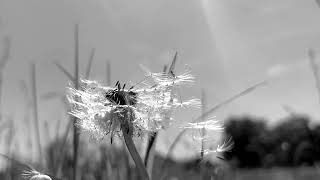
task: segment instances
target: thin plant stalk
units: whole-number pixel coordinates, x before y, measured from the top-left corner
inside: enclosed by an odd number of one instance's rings
[[[62,121],[59,117],[58,121],[55,126],[56,131],[54,135],[54,139],[58,139],[59,137],[60,130],[59,132],[59,130],[61,126],[61,121]]]
[[[75,81],[74,80],[75,89],[78,89],[79,87],[79,28],[78,24],[75,25],[74,34],[74,43],[75,49],[74,53],[75,63],[75,69],[74,73]],[[77,118],[75,117],[73,117],[73,126],[74,130],[73,135],[73,180],[77,180],[77,168],[78,158],[79,134],[76,125]]]
[[[55,165],[56,163],[56,167],[53,169],[55,170],[54,174],[57,176],[61,176],[61,172],[63,163],[64,155],[65,154],[67,138],[72,126],[72,121],[69,121],[68,123],[65,131],[62,138],[62,143],[60,147],[61,156],[58,156],[58,160],[57,158]]]
[[[86,79],[89,79],[92,65],[94,58],[95,53],[95,49],[93,48],[90,53],[89,57],[88,64],[86,71],[86,74],[85,75]]]
[[[130,135],[126,134],[126,132],[122,132],[124,133],[124,138],[126,145],[127,148],[130,153],[131,156],[135,163],[141,179],[144,180],[149,180],[148,172],[147,172],[142,160],[137,150],[134,145],[133,141]]]
[[[155,152],[156,145],[158,134],[158,132],[154,132],[151,136],[148,137],[150,138],[147,145],[146,153],[144,161],[147,168],[148,173],[151,179],[152,179],[153,164]],[[163,69],[164,74],[166,71],[167,73],[167,65],[165,65]]]
[[[252,92],[258,88],[267,84],[267,81],[262,81],[248,88],[243,91],[242,91],[238,94],[237,94],[226,100],[218,104],[212,108],[205,112],[199,117],[193,120],[193,122],[196,122],[202,119],[204,119],[208,117],[211,114],[215,112],[222,107],[223,107],[228,104],[232,102],[236,99],[243,96],[248,94]]]
[[[75,85],[77,90],[79,87],[79,58],[78,54],[79,54],[78,50],[79,46],[78,37],[78,28],[76,25],[75,40],[76,40],[75,47],[76,47],[75,54],[76,59],[75,60],[75,69],[76,67],[75,74],[76,80]],[[87,79],[90,77],[90,73],[92,68],[92,64],[94,59],[95,51],[94,47],[91,51],[89,58],[88,63],[86,70],[85,78]],[[62,143],[61,150],[63,153],[65,150],[65,146],[70,129],[71,129],[72,121],[69,121],[69,122],[65,131],[63,135],[63,139]],[[61,173],[62,163],[62,156],[58,162],[58,166],[56,170],[56,173],[59,175]],[[74,172],[76,176],[77,173],[78,172]],[[76,120],[75,118],[73,122],[77,121]],[[75,125],[74,128],[76,129]],[[79,136],[79,134],[76,135]],[[78,152],[77,150],[76,154]],[[77,165],[76,163],[75,165]],[[78,140],[79,142],[79,139]]]
[[[204,128],[202,129],[201,130],[201,147],[200,156],[202,160],[204,156],[205,141],[205,138],[207,133],[205,128]],[[202,90],[201,95],[202,112],[203,113],[207,112],[206,111],[206,97],[205,92],[206,91]],[[203,121],[205,121],[204,117],[202,120]]]
[[[30,92],[27,86],[27,84],[25,80],[21,80],[20,83],[20,89],[22,94],[25,99],[23,100],[25,108],[24,117],[25,118],[23,118],[27,128],[30,129],[32,128],[32,123],[30,119],[30,107],[32,107],[32,100],[30,96]],[[28,145],[30,146],[29,153],[33,155],[29,158],[31,158],[32,162],[36,162],[35,155],[31,153],[34,148],[33,139],[33,131],[28,131],[27,138]]]
[[[15,128],[14,121],[12,117],[10,117],[8,123],[8,128],[7,126],[8,130],[6,140],[7,151],[7,155],[10,156],[12,155],[12,148],[14,143],[15,135],[16,137]]]
[[[259,87],[266,84],[266,80],[262,82],[258,83],[250,87],[231,97],[227,99],[216,105],[202,114],[202,115],[192,121],[192,122],[196,122],[202,119],[204,119],[214,112],[228,104],[241,97],[255,90]],[[164,168],[167,164],[170,156],[177,145],[180,141],[187,129],[183,129],[177,136],[174,140],[170,147],[167,153],[166,158],[163,164],[161,169],[165,169]]]
[[[176,63],[178,55],[178,52],[176,52],[173,58],[173,60],[169,68],[168,73],[174,75],[174,70]]]
[[[40,162],[43,163],[43,157],[41,145],[41,141],[40,136],[41,138],[39,126],[38,111],[37,94],[36,74],[36,66],[33,62],[31,66],[31,70],[32,88],[33,105],[34,123],[36,135],[36,137],[38,149],[39,154]]]
[[[4,49],[3,53],[0,58],[0,120],[2,120],[2,105],[1,107],[3,84],[3,72],[5,67],[9,60],[10,54],[11,44],[11,40],[7,35],[4,39]]]
[[[125,119],[123,122],[123,124],[121,127],[122,132],[125,142],[127,148],[131,156],[135,163],[137,169],[141,180],[149,180],[149,176],[147,171],[141,158],[136,148],[132,139],[132,129],[129,124]],[[132,118],[131,116],[130,118]]]
[[[319,68],[316,63],[316,54],[313,49],[311,49],[308,51],[309,59],[310,63],[312,71],[313,71],[313,75],[315,79],[315,83],[318,95],[319,101],[320,104],[320,79],[319,74],[320,76],[319,69]],[[320,1],[317,1],[317,2],[319,6]]]
[[[78,35],[76,35],[77,34],[78,34],[77,30],[75,32],[75,74],[74,77],[61,65],[59,63],[55,63],[58,68],[62,72],[75,84],[77,90],[79,87],[79,83],[78,85],[79,79],[79,58],[78,53],[79,55],[78,44]],[[64,155],[65,147],[65,143],[66,145],[68,135],[72,127],[72,125],[75,121],[74,117],[72,117],[70,121],[69,121],[65,130],[62,137],[62,142],[60,150]],[[95,53],[95,49],[93,48],[90,53],[86,70],[85,77],[87,80],[90,76],[91,71]],[[55,175],[60,176],[64,156],[59,156],[55,163],[54,171]],[[48,93],[44,96],[46,99],[54,97],[60,97],[63,103],[66,105],[66,100],[65,96],[59,93],[55,92],[52,92]],[[66,106],[66,109],[68,109],[68,106]],[[76,24],[76,29],[77,29],[78,28]]]
[[[201,141],[200,158],[201,162],[204,158],[204,153],[206,146],[206,142],[205,144],[207,134],[207,130],[204,128],[202,128],[200,134],[201,132]],[[206,100],[206,96],[205,91],[206,90],[202,89],[201,94],[201,108],[202,114],[206,112],[206,106],[207,108]],[[211,179],[209,174],[208,173],[207,169],[204,164],[200,164],[200,170],[202,178],[202,180],[207,180]],[[202,118],[201,121],[204,122],[205,120],[205,118]]]
[[[148,167],[150,154],[153,148],[155,148],[154,145],[158,134],[159,133],[155,132],[147,138],[149,138],[147,145],[146,153],[144,161],[146,167]]]
[[[315,82],[316,88],[318,92],[318,99],[320,104],[320,78],[319,69],[316,63],[316,55],[313,49],[310,49],[308,52],[309,59],[311,68],[313,73],[314,79],[315,77]]]
[[[156,145],[156,141],[158,136],[158,132],[156,132],[151,135],[147,145],[147,148],[144,163],[145,161],[145,166],[146,166],[150,177],[152,180],[152,176],[153,164],[154,158]],[[166,73],[171,76],[175,76],[174,74],[174,70],[176,63],[178,55],[178,52],[176,52],[174,56],[171,64],[167,73],[167,70],[168,68],[166,64],[163,69],[163,73]]]
[[[136,148],[132,139],[133,135],[133,131],[132,124],[128,123],[131,122],[132,122],[134,117],[132,109],[128,109],[128,111],[124,113],[126,114],[126,115],[120,118],[125,118],[119,121],[121,121],[121,129],[126,146],[132,158],[135,163],[136,167],[138,171],[138,175],[139,175],[141,180],[148,180],[150,179],[146,168]],[[128,100],[126,99],[125,98],[126,104],[129,104]],[[129,121],[126,119],[127,117],[129,120]]]
[[[145,157],[145,166],[147,169],[149,175],[152,180],[152,176],[153,164],[154,158],[156,145],[158,134],[159,133],[154,133],[150,138],[147,149],[148,150]]]
[[[47,136],[43,137],[49,142],[51,142],[52,138],[51,135],[48,121],[44,121],[44,129],[46,133],[44,134]]]
[[[59,157],[56,159],[54,159],[53,166],[53,171],[54,175],[59,176],[61,176],[61,170],[62,166],[65,152],[66,148],[65,144],[66,144],[69,133],[72,128],[73,124],[73,119],[71,116],[70,119],[67,124],[65,131],[62,134],[62,142],[59,146],[58,151],[61,152],[61,156],[57,156]],[[49,99],[58,97],[64,104],[66,111],[66,113],[69,112],[69,107],[66,102],[66,97],[61,94],[62,93],[54,92],[50,92],[44,95],[43,96],[44,99]],[[59,127],[61,119],[60,121],[59,119],[57,127]],[[55,137],[58,138],[58,131]]]
[[[62,143],[60,146],[59,152],[61,152],[62,156],[60,156],[56,159],[55,160],[54,164],[53,169],[55,175],[60,176],[60,174],[64,157],[65,145],[67,141],[67,138],[69,133],[72,128],[73,122],[75,121],[74,117],[70,117],[70,119],[64,132],[62,136]],[[69,109],[69,105],[68,107],[66,103],[66,98],[63,94],[56,92],[50,92],[42,96],[44,97],[42,98],[47,99],[55,98],[57,97],[61,99],[61,100],[64,104],[66,109]],[[55,63],[55,64],[61,72],[63,72],[69,79],[71,81],[75,84],[76,84],[75,79],[63,66],[58,63]],[[68,110],[66,111],[69,112]]]
[[[111,66],[109,61],[107,61],[106,66],[106,78],[107,86],[111,86]]]
[[[67,76],[69,80],[72,80],[70,81],[75,82],[75,78],[63,67],[60,63],[56,62],[54,63],[61,72],[65,74],[65,76]]]

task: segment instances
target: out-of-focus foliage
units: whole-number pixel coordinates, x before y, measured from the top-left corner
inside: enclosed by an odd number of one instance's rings
[[[311,125],[308,117],[303,115],[292,115],[282,120],[274,127],[268,127],[263,119],[248,116],[240,117],[232,117],[227,122],[225,132],[227,136],[232,136],[234,143],[234,149],[230,152],[225,153],[226,158],[228,159],[233,166],[243,168],[273,167],[276,166],[290,167],[299,166],[310,166],[320,162],[320,125]]]
[[[167,179],[201,179],[206,175],[220,179],[231,179],[235,176],[244,178],[250,175],[254,177],[265,173],[256,173],[263,170],[252,171],[243,173],[240,169],[236,170],[229,167],[228,162],[232,167],[247,168],[267,168],[276,166],[289,167],[287,171],[277,170],[267,173],[270,177],[277,176],[277,173],[284,172],[291,175],[293,172],[292,167],[317,165],[320,160],[320,126],[312,122],[307,116],[299,115],[292,115],[279,121],[279,123],[271,127],[267,125],[265,119],[248,116],[230,118],[225,125],[225,132],[226,136],[232,136],[234,143],[234,147],[232,151],[223,155],[226,159],[225,163],[204,161],[200,159],[194,159],[187,162],[178,162],[171,160],[165,168],[167,169],[165,176],[161,166],[165,158],[158,155],[154,159],[153,179],[158,180],[164,177]],[[125,147],[119,144],[115,146],[107,143],[94,143],[84,139],[80,144],[79,154],[78,173],[79,180],[100,180],[104,179],[117,180],[134,180],[138,178],[136,169]],[[57,138],[49,144],[44,151],[46,155],[45,162],[45,166],[40,166],[40,163],[25,163],[34,167],[45,173],[51,174],[66,180],[71,179],[73,167],[72,160],[72,147],[68,139],[65,144],[62,138]],[[19,179],[12,164],[9,163],[7,168],[0,171],[0,179],[14,180]],[[311,177],[319,177],[314,171],[310,171]],[[306,171],[301,171],[302,175]]]
[[[80,180],[137,180],[139,179],[136,168],[127,151],[124,146],[116,146],[105,143],[101,144],[89,143],[86,141],[80,141],[79,164],[79,173]],[[51,162],[55,162],[57,164],[56,160],[60,158],[57,156],[63,156],[61,170],[62,170],[61,174],[56,174],[57,176],[67,180],[72,177],[72,150],[69,146],[71,145],[66,143],[66,149],[63,153],[59,150],[61,145],[61,139],[57,139],[55,142],[51,143],[47,150],[47,160],[50,173],[56,171]],[[190,160],[186,162],[178,162],[171,160],[170,161],[165,168],[169,170],[166,175],[166,179],[201,179],[202,176],[199,168],[204,164],[196,160]],[[160,180],[164,172],[161,166],[165,158],[156,154],[154,162],[153,175],[153,180]],[[212,174],[214,174],[215,167],[209,163],[204,168]]]
[[[97,180],[104,179],[117,180],[138,179],[137,174],[132,162],[130,162],[129,156],[125,149],[121,147],[110,146],[106,144],[98,145],[94,143],[90,142],[80,142],[79,162],[78,166],[79,170],[79,174],[78,177],[82,180]],[[61,152],[61,140],[57,139],[55,142],[51,143],[47,149],[47,156],[48,166],[51,172],[57,172],[57,176],[61,177],[64,179],[71,179],[73,166],[72,161],[72,150],[71,145],[67,143],[65,148],[63,148],[65,152]],[[59,173],[59,165],[61,170]],[[57,162],[58,159],[61,162]],[[55,163],[48,163],[53,162]]]
[[[116,146],[106,143],[100,144],[84,141],[80,141],[79,162],[78,166],[79,170],[79,175],[78,173],[79,180],[138,180],[139,178],[136,169],[132,160],[124,146]],[[168,169],[163,177],[164,172],[161,166],[165,159],[165,158],[156,154],[154,162],[153,175],[153,180],[159,180],[164,177],[165,179],[201,179],[204,172],[211,175],[216,175],[217,165],[213,165],[208,162],[206,163],[202,162],[198,159],[191,160],[184,162],[177,162],[169,159],[169,162],[165,168]],[[72,159],[72,150],[70,142],[63,144],[63,139],[59,138],[49,144],[45,151],[46,157],[46,167],[41,167],[38,163],[34,164],[24,161],[22,162],[41,170],[47,174],[56,176],[64,180],[68,180],[72,178],[72,172],[73,168]],[[20,180],[22,171],[15,171],[16,167],[9,163],[7,168],[0,170],[0,179],[13,180]],[[65,146],[64,149],[60,147]]]

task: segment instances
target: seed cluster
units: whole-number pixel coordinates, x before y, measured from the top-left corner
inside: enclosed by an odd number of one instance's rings
[[[131,87],[127,89],[118,82],[115,87],[105,87],[95,81],[81,80],[79,90],[69,87],[67,97],[71,105],[72,111],[69,113],[78,118],[77,124],[84,130],[89,132],[96,138],[101,138],[110,133],[113,135],[121,135],[120,131],[123,124],[129,124],[133,135],[139,136],[144,133],[152,133],[166,127],[171,123],[173,114],[178,108],[185,107],[200,107],[200,100],[196,99],[191,99],[185,102],[178,98],[178,90],[182,85],[194,82],[194,77],[188,72],[182,74],[177,76],[163,73],[154,73],[148,72],[142,86],[138,87]]]

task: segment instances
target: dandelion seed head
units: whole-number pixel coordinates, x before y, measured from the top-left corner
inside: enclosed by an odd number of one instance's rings
[[[43,174],[42,174],[39,172],[35,170],[31,170],[29,171],[24,171],[21,175],[22,178],[26,180],[52,180],[50,176]]]
[[[171,123],[173,114],[178,108],[185,107],[200,107],[200,101],[197,99],[193,99],[183,102],[178,98],[178,92],[177,90],[180,85],[194,81],[194,77],[188,72],[182,74],[177,76],[168,75],[164,73],[152,73],[146,70],[146,78],[143,82],[151,85],[145,85],[141,87],[137,88],[124,89],[125,86],[122,87],[118,81],[115,88],[111,87],[104,87],[95,81],[85,80],[81,80],[79,90],[69,87],[67,90],[67,98],[71,105],[71,110],[70,114],[78,118],[77,125],[82,129],[89,132],[94,136],[99,139],[110,133],[113,134],[119,134],[121,129],[122,121],[126,121],[132,129],[133,135],[138,135],[157,131],[166,127]],[[129,113],[131,115],[125,115]]]
[[[36,175],[29,179],[32,180],[53,180],[47,175],[39,174],[41,175]]]

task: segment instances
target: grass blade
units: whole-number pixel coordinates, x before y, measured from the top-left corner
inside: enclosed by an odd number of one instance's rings
[[[147,146],[146,153],[144,161],[146,167],[148,167],[149,175],[152,179],[152,170],[153,158],[152,156],[150,161],[149,159],[151,151],[155,151],[155,149],[156,139],[158,134],[156,131],[154,134],[149,137],[150,138],[148,143]],[[170,68],[168,72],[168,75],[170,72],[173,76],[173,73],[175,65],[177,58],[177,52],[176,52],[171,64]],[[167,65],[166,64],[163,68],[163,72],[166,73],[167,69]],[[149,167],[148,163],[151,163],[150,167]]]
[[[266,84],[266,81],[263,81],[252,86],[229,98],[216,105],[210,109],[194,120],[191,122],[196,122],[206,118],[211,114],[228,104],[241,97],[249,93]],[[169,148],[166,158],[167,157],[162,166],[162,170],[165,167],[168,161],[170,156],[178,143],[183,136],[187,129],[183,129],[177,136]]]
[[[55,167],[54,168],[54,175],[59,176],[61,175],[61,172],[63,164],[64,157],[66,148],[67,138],[71,129],[72,129],[73,121],[70,120],[68,123],[62,138],[62,143],[60,147],[61,156],[57,157],[59,158],[55,160],[57,162],[53,163],[57,166]]]
[[[1,71],[2,71],[4,67],[5,67],[8,62],[10,58],[9,59],[11,47],[11,41],[10,37],[6,36],[4,39],[4,48],[3,53],[0,58],[0,67]]]
[[[168,73],[169,74],[174,75],[174,73],[173,73],[175,68],[176,60],[177,62],[178,52],[176,52],[174,56],[173,60],[169,68]]]
[[[75,89],[79,89],[79,25],[77,24],[75,25],[74,34],[74,43],[75,48],[74,52],[75,68],[74,75],[75,79],[74,81]],[[76,124],[77,118],[73,116],[73,130],[74,128],[73,137],[73,180],[77,180],[77,171],[78,155],[79,137],[78,130],[76,126]]]
[[[3,77],[3,71],[10,58],[9,59],[10,54],[11,44],[11,40],[7,35],[4,39],[4,48],[2,56],[0,58],[0,119],[2,119],[2,109],[1,105],[2,99]]]
[[[86,80],[87,79],[89,79],[92,65],[94,58],[95,53],[95,49],[93,48],[90,53],[88,64],[85,75]]]
[[[145,162],[145,166],[147,167],[150,178],[152,179],[152,173],[153,165],[154,155],[156,143],[156,141],[158,134],[156,131],[152,136],[148,137],[150,138],[148,143],[145,157],[144,162]],[[168,72],[171,76],[174,76],[174,70],[177,59],[178,52],[176,52],[173,59]],[[163,72],[166,73],[167,67],[167,65],[165,65],[163,69]]]
[[[53,63],[56,65],[61,72],[65,74],[70,81],[75,82],[75,79],[63,66],[57,62]]]
[[[107,61],[106,68],[106,76],[107,86],[111,86],[111,66],[109,61]]]
[[[39,154],[40,162],[43,163],[43,157],[41,145],[41,141],[40,136],[41,138],[39,124],[38,111],[37,94],[36,74],[36,66],[33,62],[32,64],[31,67],[31,71],[32,89],[33,107],[34,123],[36,135],[36,137],[38,149]]]
[[[315,83],[318,94],[319,104],[320,102],[320,83],[319,68],[316,63],[316,54],[313,49],[310,49],[308,52],[309,60],[310,64],[313,74],[313,75],[315,79]]]
[[[200,156],[202,160],[204,156],[204,151],[205,145],[204,140],[205,142],[204,138],[206,135],[206,130],[204,127],[201,131],[201,147]],[[206,91],[202,90],[201,95],[202,112],[202,114],[206,112],[206,97],[205,92]],[[202,121],[205,121],[205,119],[202,119]]]

